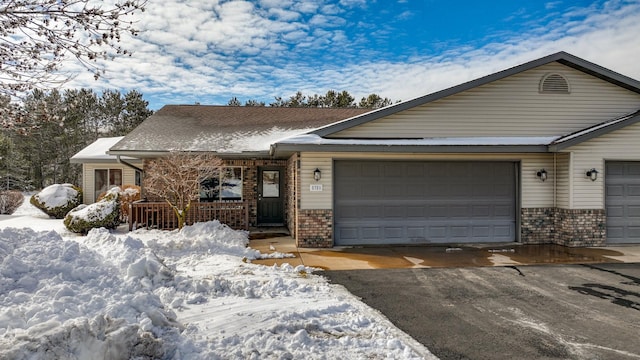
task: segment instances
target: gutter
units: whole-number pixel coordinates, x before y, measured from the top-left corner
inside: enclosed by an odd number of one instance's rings
[[[120,155],[116,155],[116,159],[117,163],[124,165],[137,171],[139,171],[142,173],[144,173],[144,171],[136,166],[124,160],[122,160]]]

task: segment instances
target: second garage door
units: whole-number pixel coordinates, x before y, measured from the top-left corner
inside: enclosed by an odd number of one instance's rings
[[[640,162],[622,162],[608,161],[606,164],[606,175],[605,179],[606,187],[606,205],[607,227],[607,242],[612,244],[631,243],[640,243]]]
[[[516,162],[425,162],[403,161],[349,161],[334,162],[334,209],[335,245],[386,244],[466,243],[477,242],[510,242],[516,240]]]

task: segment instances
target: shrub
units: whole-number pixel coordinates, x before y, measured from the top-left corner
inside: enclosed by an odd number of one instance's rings
[[[63,219],[68,212],[82,203],[82,190],[78,187],[71,184],[54,184],[45,188],[38,193],[32,196],[30,202],[36,207],[48,215],[58,219]]]
[[[133,185],[123,185],[119,193],[120,205],[121,220],[126,221],[128,220],[129,212],[129,205],[135,201],[140,200],[141,196],[141,190],[139,186]],[[107,192],[103,192],[98,196],[97,201],[99,201],[106,196]]]
[[[120,223],[120,211],[119,188],[115,188],[107,192],[107,193],[101,200],[93,204],[87,205],[81,205],[69,211],[64,220],[64,224],[71,232],[86,234],[90,230],[94,228],[99,228],[103,227],[109,229],[115,229]]]
[[[0,214],[11,214],[23,203],[24,197],[22,193],[18,191],[0,191]]]

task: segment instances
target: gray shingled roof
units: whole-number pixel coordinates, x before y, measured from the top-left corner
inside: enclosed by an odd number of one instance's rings
[[[336,109],[330,108],[286,108],[264,107],[242,107],[187,105],[167,105],[148,118],[109,150],[112,155],[149,156],[153,153],[171,151],[214,151],[222,154],[259,153],[268,153],[270,144],[287,137],[307,132],[326,125],[368,112],[371,109],[345,108]]]

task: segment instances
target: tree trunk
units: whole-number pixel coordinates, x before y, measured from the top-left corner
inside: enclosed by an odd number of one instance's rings
[[[186,209],[180,209],[167,200],[167,203],[171,206],[175,213],[178,221],[178,229],[182,229],[184,226],[186,221],[186,217],[190,208],[191,204],[190,200],[189,202],[185,208]]]

